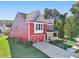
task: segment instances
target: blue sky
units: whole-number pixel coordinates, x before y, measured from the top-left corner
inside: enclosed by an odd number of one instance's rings
[[[71,12],[70,14],[69,10],[72,6],[75,2],[76,4],[76,1],[48,1],[50,2],[46,1],[36,1],[38,2],[32,1],[28,1],[24,2],[26,1],[21,2],[23,1],[19,1],[13,2],[9,1],[5,2],[7,1],[3,2],[0,1],[0,19],[7,19],[12,20],[10,19],[14,20],[15,17],[17,12],[29,13],[36,10],[40,10],[42,14],[45,8],[47,8],[53,9],[53,8],[57,9],[60,13],[64,13],[67,12],[70,16]]]

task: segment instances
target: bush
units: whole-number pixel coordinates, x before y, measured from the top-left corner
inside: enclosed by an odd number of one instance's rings
[[[33,43],[32,41],[26,41],[25,44],[26,47],[31,47]]]
[[[17,43],[21,44],[25,43],[23,41],[18,39],[17,42]]]
[[[48,42],[52,44],[52,41],[51,40]]]
[[[78,48],[75,52],[75,53],[79,53],[79,49]]]
[[[55,40],[53,41],[48,42],[52,44],[53,44],[66,50],[68,49],[66,48],[71,48],[73,46],[66,44],[64,40]]]
[[[70,37],[66,39],[74,42],[76,42],[76,39],[75,39],[71,37]]]

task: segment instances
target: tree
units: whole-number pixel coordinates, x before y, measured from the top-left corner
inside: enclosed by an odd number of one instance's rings
[[[76,37],[77,35],[78,33],[79,35],[79,29],[76,27],[79,27],[77,24],[77,21],[75,16],[69,16],[67,19],[64,29],[66,30],[64,30],[66,35],[70,37]]]
[[[72,6],[70,10],[73,15],[75,18],[75,26],[76,24],[75,30],[78,31],[74,33],[77,34],[76,37],[78,35],[79,31],[79,2],[78,2],[73,5]]]
[[[66,22],[67,14],[68,13],[63,13],[65,14],[60,14],[55,24],[55,29],[59,31],[59,36],[60,38],[64,38],[64,26]]]
[[[55,9],[51,9],[45,8],[44,13],[44,18],[46,19],[50,19],[48,18],[54,19],[52,18],[56,19],[59,14],[59,12]]]
[[[12,20],[0,20],[1,21],[8,27],[11,27],[14,21]]]
[[[75,14],[79,14],[79,2],[75,3],[74,6],[73,4],[71,9],[70,7],[70,11],[73,13],[71,14],[77,15]]]

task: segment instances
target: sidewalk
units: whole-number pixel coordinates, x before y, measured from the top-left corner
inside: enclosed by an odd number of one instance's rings
[[[58,47],[49,43],[43,42],[39,42],[41,43],[36,43],[32,45],[47,55],[51,58],[69,58],[71,56],[73,52],[68,51]]]

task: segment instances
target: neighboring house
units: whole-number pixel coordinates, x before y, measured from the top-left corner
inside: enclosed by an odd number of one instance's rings
[[[30,40],[34,42],[40,42],[45,41],[46,37],[46,22],[42,15],[41,15],[39,10],[38,10],[36,11],[35,11],[29,14],[22,13],[18,12],[16,15],[14,23],[12,26],[10,34],[10,37],[14,37],[18,38],[23,41],[25,42],[26,41],[30,41]]]
[[[0,33],[3,33],[7,31],[8,29],[8,28],[4,23],[0,21]]]
[[[46,19],[47,27],[47,41],[54,40],[58,39],[58,30],[57,32],[54,28],[54,21],[56,20],[52,19]]]

